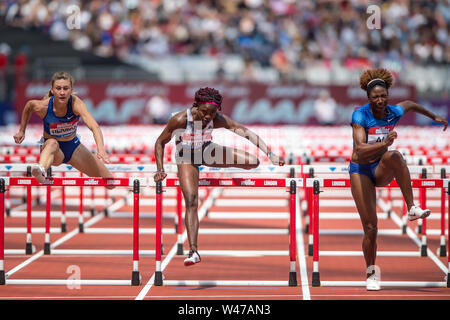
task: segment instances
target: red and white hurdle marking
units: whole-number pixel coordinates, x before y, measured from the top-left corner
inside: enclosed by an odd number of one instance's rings
[[[342,187],[347,188],[351,187],[350,179],[331,179],[309,178],[306,181],[306,186],[313,189],[312,214],[313,244],[313,263],[312,286],[364,286],[367,284],[362,281],[320,281],[319,264],[319,254],[324,255],[329,252],[319,252],[319,195],[321,187],[328,188],[338,188]],[[391,281],[380,283],[384,286],[404,286],[427,287],[450,287],[450,256],[448,260],[447,278],[447,282],[399,282]],[[448,194],[450,187],[450,179],[411,179],[412,188],[419,188],[423,189],[430,188],[438,188],[447,189]],[[378,252],[377,255],[392,256],[419,256],[419,252],[414,254],[394,252]],[[424,220],[424,225],[422,237],[422,245],[420,255],[424,256],[427,252],[426,241],[426,224]],[[342,251],[329,253],[330,256],[346,256],[363,255],[359,252],[348,252]],[[392,187],[398,187],[397,183],[394,181],[387,186]],[[422,201],[425,201],[425,195],[423,194]],[[450,221],[450,209],[448,213]],[[449,243],[450,241],[450,232],[449,234]]]
[[[51,203],[50,188],[59,186],[100,187],[114,186],[117,187],[133,187],[134,198],[133,205],[133,267],[131,280],[81,280],[81,284],[128,285],[140,285],[140,278],[138,265],[139,259],[139,202],[140,186],[145,187],[147,183],[145,178],[47,178],[44,184],[47,186],[47,205],[45,227],[45,233],[44,254],[51,254],[50,245],[50,209]],[[0,284],[71,284],[72,280],[39,280],[38,282],[31,280],[9,280],[5,279],[4,263],[4,215],[0,213]],[[26,186],[31,188],[33,186],[41,186],[34,177],[8,177],[6,178],[0,178],[0,210],[4,211],[4,205],[6,186]]]
[[[296,271],[296,254],[295,250],[296,244],[296,239],[295,230],[296,222],[295,218],[296,214],[296,198],[297,188],[303,187],[303,179],[288,178],[282,179],[248,178],[208,178],[199,180],[199,186],[208,187],[279,187],[289,188],[290,226],[289,230],[290,236],[289,252],[290,264],[289,280],[285,282],[281,281],[223,281],[203,280],[199,281],[167,280],[163,282],[163,278],[161,266],[162,212],[162,197],[163,187],[179,187],[179,183],[178,179],[167,178],[161,182],[155,183],[150,181],[150,185],[156,186],[156,251],[155,260],[156,268],[154,281],[154,285],[158,286],[167,285],[190,285],[194,283],[202,286],[221,283],[219,285],[259,285],[273,285],[277,286],[284,285],[297,286]]]

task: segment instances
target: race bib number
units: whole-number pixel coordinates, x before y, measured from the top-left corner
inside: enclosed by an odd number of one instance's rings
[[[74,120],[70,122],[58,123],[50,123],[49,126],[50,131],[50,135],[55,136],[63,137],[65,136],[69,136],[76,132],[77,129],[78,119],[74,119]]]
[[[392,125],[393,126],[388,126],[372,127],[368,129],[368,133],[367,142],[369,144],[375,144],[375,143],[384,141],[387,136],[389,132],[393,130],[394,126]]]

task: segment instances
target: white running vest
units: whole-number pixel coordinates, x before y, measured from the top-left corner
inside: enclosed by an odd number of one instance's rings
[[[202,128],[202,121],[198,121],[194,122],[190,107],[187,110],[187,119],[186,128],[184,132],[181,136],[181,142],[183,146],[193,149],[201,148],[203,145],[212,141],[213,119],[208,123],[205,128]]]

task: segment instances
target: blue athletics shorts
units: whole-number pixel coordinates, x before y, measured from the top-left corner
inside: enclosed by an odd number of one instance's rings
[[[58,141],[59,147],[63,153],[64,154],[64,158],[63,163],[67,163],[71,160],[73,153],[75,150],[80,144],[80,140],[78,136],[76,136],[76,137],[69,141]],[[49,139],[44,138],[44,142]]]
[[[350,175],[354,173],[362,174],[368,176],[374,184],[376,184],[374,174],[377,167],[380,161],[376,161],[376,162],[368,164],[359,164],[351,162],[350,161],[349,169],[349,173]]]

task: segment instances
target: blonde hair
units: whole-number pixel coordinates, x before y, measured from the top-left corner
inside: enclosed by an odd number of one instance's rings
[[[64,79],[69,81],[72,88],[74,88],[73,87],[75,80],[73,76],[67,72],[63,71],[58,72],[54,73],[51,79],[51,87],[53,87],[55,81],[58,80]],[[52,96],[53,96],[53,94],[50,89],[49,91],[43,99],[46,99]]]

